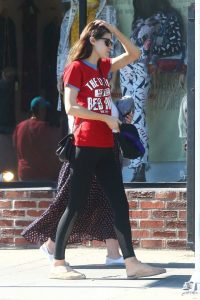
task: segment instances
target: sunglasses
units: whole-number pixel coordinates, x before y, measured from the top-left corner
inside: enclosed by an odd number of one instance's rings
[[[104,40],[106,46],[108,47],[112,47],[113,43],[113,41],[108,38],[100,38],[98,39]]]

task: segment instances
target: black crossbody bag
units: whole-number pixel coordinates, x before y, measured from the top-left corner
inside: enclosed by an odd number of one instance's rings
[[[66,135],[60,142],[59,140],[57,151],[56,149],[56,154],[61,162],[70,161],[70,160],[72,156],[74,145],[74,134],[73,133]]]

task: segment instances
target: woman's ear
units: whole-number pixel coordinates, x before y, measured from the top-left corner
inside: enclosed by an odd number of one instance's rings
[[[95,45],[95,41],[96,41],[94,37],[90,37],[90,43],[94,46]]]

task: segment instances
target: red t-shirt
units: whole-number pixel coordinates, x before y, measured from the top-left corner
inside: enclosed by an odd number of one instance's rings
[[[82,61],[73,61],[70,65],[66,67],[63,77],[64,85],[71,85],[79,89],[77,99],[77,103],[82,106],[97,113],[111,115],[111,100],[110,87],[108,79],[108,74],[110,70],[111,66],[111,58],[101,59],[100,67],[101,73],[98,69],[96,70],[86,64]],[[106,148],[113,147],[114,144],[112,131],[105,122],[93,120],[83,119],[85,120],[75,117],[75,128],[77,128],[74,133],[75,137],[75,145],[80,146],[95,147]],[[79,128],[77,126],[80,124]]]

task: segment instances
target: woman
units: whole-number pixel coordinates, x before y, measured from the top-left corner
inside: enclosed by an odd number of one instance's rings
[[[69,238],[68,243],[81,243],[87,240],[91,241],[94,240],[105,241],[107,250],[106,265],[124,265],[124,261],[119,251],[119,247],[113,227],[113,220],[111,208],[103,190],[94,176],[88,198],[87,205],[76,222],[72,233]],[[53,259],[55,236],[58,223],[69,201],[70,177],[70,168],[68,163],[64,163],[60,171],[56,197],[54,201],[44,213],[24,230],[22,234],[26,239],[32,243],[44,243],[40,248],[47,256],[51,260]],[[63,20],[61,27],[61,35],[58,49],[57,66],[58,87],[60,88],[59,82],[64,70],[64,66],[69,50],[69,44],[73,45],[74,41],[78,39],[78,0],[73,0],[71,3],[71,9],[67,11]],[[113,6],[107,4],[106,0],[97,0],[93,1],[87,1],[89,20],[96,18],[106,20],[114,25],[117,23],[116,16],[116,11]],[[114,41],[113,48],[110,55],[113,55],[119,52],[119,44],[116,38]],[[119,155],[117,147],[115,150],[117,160],[119,165]],[[118,116],[115,106],[112,106],[115,115]],[[58,108],[61,109],[61,99],[59,99]],[[132,119],[130,115],[126,121],[130,123]]]
[[[63,78],[65,90],[65,107],[66,113],[75,117],[75,125],[77,128],[75,134],[75,147],[73,155],[70,161],[71,180],[70,197],[69,203],[58,225],[56,236],[54,260],[50,276],[50,278],[59,279],[84,279],[85,275],[73,270],[65,261],[65,248],[69,237],[78,216],[83,210],[86,204],[87,199],[93,174],[95,173],[104,190],[110,202],[112,208],[114,221],[114,228],[124,257],[127,275],[130,278],[160,274],[165,272],[165,269],[152,267],[137,260],[132,246],[131,229],[129,219],[129,209],[123,185],[121,173],[120,169],[116,163],[114,156],[113,147],[114,144],[112,130],[119,131],[120,122],[118,118],[111,116],[111,107],[110,88],[108,80],[108,73],[116,71],[135,60],[139,57],[140,52],[118,29],[103,21],[98,20],[88,24],[82,33],[80,39],[70,51],[69,62],[65,70]],[[112,44],[111,37],[114,33],[124,48],[125,53],[113,59],[108,58]]]
[[[120,71],[120,76],[122,95],[131,95],[135,101],[135,111],[132,122],[137,128],[142,142],[145,148],[145,152],[144,156],[131,161],[130,169],[133,169],[133,176],[131,181],[137,181],[142,182],[146,181],[145,171],[147,166],[149,149],[145,110],[146,102],[148,98],[151,85],[151,75],[149,71],[149,62],[151,67],[152,72],[156,67],[158,58],[172,56],[179,54],[183,51],[182,42],[182,25],[181,18],[177,11],[171,6],[168,0],[133,0],[134,14],[134,18],[132,26],[131,41],[139,47],[141,51],[141,54],[138,60],[129,64]]]

